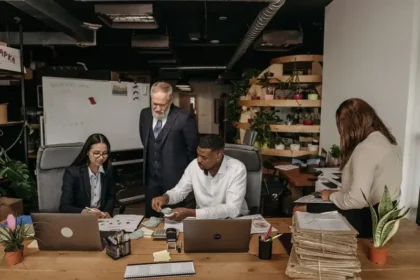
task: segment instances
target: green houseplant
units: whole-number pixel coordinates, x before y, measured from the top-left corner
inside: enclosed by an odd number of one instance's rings
[[[259,110],[255,115],[250,124],[250,129],[258,133],[256,139],[254,146],[264,148],[269,148],[273,142],[273,137],[271,131],[270,125],[277,123],[281,121],[277,115],[277,111],[273,110]]]
[[[330,149],[329,154],[331,157],[333,162],[333,166],[338,166],[340,165],[340,161],[339,160],[341,155],[341,151],[339,146],[335,144],[333,145],[332,145]]]
[[[0,243],[4,248],[6,264],[13,265],[23,262],[23,243],[24,239],[31,236],[31,229],[23,224],[23,221],[17,222],[17,218],[12,215],[8,215],[6,222],[7,222],[7,225],[0,225]]]
[[[27,165],[19,160],[12,159],[6,154],[19,140],[23,132],[23,130],[29,128],[30,135],[33,131],[29,125],[25,123],[20,134],[14,143],[6,149],[0,147],[0,175],[4,181],[0,188],[0,196],[5,196],[19,198],[23,200],[24,208],[24,213],[28,213],[30,209],[36,206],[37,196],[36,187],[36,183],[31,175]]]
[[[364,198],[369,205],[372,218],[372,224],[373,240],[372,245],[369,249],[369,257],[371,261],[377,264],[385,264],[388,256],[388,250],[385,246],[390,239],[395,235],[398,230],[400,221],[408,212],[410,208],[403,211],[404,207],[398,209],[398,203],[393,202],[387,186],[385,186],[383,195],[378,207],[378,214],[367,199],[365,194],[362,192]]]

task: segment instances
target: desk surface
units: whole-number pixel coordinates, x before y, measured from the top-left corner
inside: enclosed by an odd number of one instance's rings
[[[103,252],[49,252],[25,248],[25,262],[12,267],[6,266],[5,262],[0,262],[0,279],[27,280],[57,280],[118,279],[123,279],[126,265],[130,263],[153,262],[152,253],[160,250],[165,249],[165,242],[143,239],[132,241],[132,255],[115,261],[110,258]],[[279,242],[273,242],[273,259],[269,261],[262,261],[257,258],[257,236],[255,235],[251,238],[249,254],[240,253],[210,254],[188,254],[171,252],[172,261],[181,260],[193,260],[197,273],[195,277],[186,279],[273,279],[279,280],[289,279],[285,274],[288,258]],[[359,240],[359,258],[362,263],[362,279],[377,280],[393,280],[398,279],[411,280],[418,279],[420,272],[420,228],[413,222],[403,220],[399,231],[390,244],[390,254],[388,262],[385,266],[378,266],[371,263],[367,258],[369,240]],[[266,219],[281,232],[288,232],[291,219],[285,218]]]
[[[297,169],[287,170],[283,170],[277,169],[279,173],[286,177],[290,184],[294,187],[315,187],[315,181],[313,181],[307,180],[311,178],[316,178],[316,176],[312,174],[306,173],[301,173],[299,168],[295,168]],[[275,166],[280,165],[289,165],[292,163],[288,162],[276,162],[272,164]]]

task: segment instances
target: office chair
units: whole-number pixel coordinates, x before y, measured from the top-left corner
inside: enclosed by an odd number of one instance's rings
[[[69,166],[72,163],[83,147],[83,143],[74,143],[70,144],[47,145],[40,147],[38,151],[36,168],[37,176],[38,196],[39,212],[55,213],[59,212],[59,207],[61,195],[61,188],[63,181],[63,176],[65,168]]]
[[[225,144],[225,153],[226,155],[241,161],[245,166],[247,170],[247,187],[245,199],[251,214],[260,213],[261,199],[261,190],[263,170],[262,163],[262,158],[259,149],[253,147],[242,145],[229,144]]]
[[[65,144],[47,145],[40,147],[38,151],[36,168],[37,176],[38,196],[39,212],[55,213],[59,212],[59,208],[61,196],[61,189],[63,181],[63,176],[65,168],[71,165],[71,164],[82,149],[84,143],[73,143],[69,144]],[[127,189],[119,183],[116,183],[116,207],[120,207],[120,213],[123,213],[126,205],[132,204],[139,201],[139,197],[128,197],[124,194]],[[116,181],[118,181],[119,176],[115,167]]]
[[[255,141],[258,134],[257,132],[249,129],[247,130],[246,130],[243,141],[243,144],[249,146],[254,146]]]

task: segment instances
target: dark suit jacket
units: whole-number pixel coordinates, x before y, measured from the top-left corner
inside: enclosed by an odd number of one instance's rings
[[[88,168],[87,166],[70,166],[65,169],[63,177],[62,193],[61,197],[59,210],[63,213],[81,213],[85,207],[90,207],[91,197],[91,187]],[[107,212],[112,216],[115,204],[115,183],[112,172],[113,172],[111,165],[105,174],[101,173],[101,188],[100,211]]]
[[[173,188],[177,184],[189,163],[197,156],[196,151],[198,143],[198,134],[197,123],[193,114],[180,109],[179,107],[172,105],[169,112],[166,123],[162,129],[162,146],[161,150],[162,154],[162,169],[163,185],[164,189],[169,190]],[[140,136],[144,147],[143,152],[143,183],[146,184],[145,180],[147,176],[146,170],[147,160],[147,151],[149,135],[153,121],[151,108],[146,108],[141,111],[140,118]]]

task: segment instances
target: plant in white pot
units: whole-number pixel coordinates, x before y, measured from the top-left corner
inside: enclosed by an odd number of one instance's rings
[[[369,257],[371,261],[377,264],[385,264],[388,256],[388,250],[385,246],[390,239],[395,235],[398,230],[400,221],[408,212],[410,208],[403,211],[404,207],[398,209],[398,203],[393,202],[387,186],[385,186],[383,195],[378,207],[378,214],[375,210],[374,207],[370,204],[362,190],[363,197],[369,205],[372,218],[373,241],[371,246],[369,249]]]
[[[275,149],[279,150],[283,150],[285,149],[285,145],[283,140],[276,132],[276,136],[274,140],[274,145]]]
[[[335,166],[335,167],[340,165],[340,161],[341,151],[339,146],[335,144],[333,145],[332,145],[330,149],[329,154],[332,159],[332,165]]]

